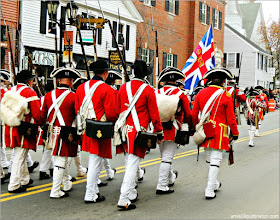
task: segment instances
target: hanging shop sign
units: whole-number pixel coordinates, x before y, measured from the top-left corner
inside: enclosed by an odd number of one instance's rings
[[[33,59],[32,63],[36,65],[41,65],[54,66],[55,57],[55,53],[53,53],[42,51],[38,51],[36,50],[32,52],[32,59]]]
[[[73,31],[65,31],[64,34],[64,45],[63,58],[63,62],[66,63],[71,63],[73,58],[73,51],[72,53],[73,47]]]

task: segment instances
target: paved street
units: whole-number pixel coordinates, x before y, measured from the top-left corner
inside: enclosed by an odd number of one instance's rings
[[[68,198],[55,200],[49,198],[51,186],[51,180],[39,181],[39,167],[30,175],[35,182],[33,187],[29,188],[27,192],[15,195],[7,193],[7,183],[1,186],[1,219],[77,219],[231,219],[236,218],[279,219],[279,182],[279,111],[267,114],[261,128],[261,137],[255,139],[255,148],[248,148],[249,137],[246,123],[243,114],[240,130],[240,136],[234,147],[235,164],[228,167],[228,154],[225,152],[218,179],[222,182],[222,187],[217,193],[217,198],[211,201],[205,200],[204,191],[207,180],[207,166],[205,162],[205,156],[202,148],[198,164],[196,160],[198,154],[192,138],[190,144],[185,147],[179,147],[172,167],[179,172],[178,178],[174,186],[175,193],[167,195],[155,195],[160,158],[158,149],[151,151],[140,165],[147,168],[143,182],[138,183],[138,190],[139,198],[136,204],[137,208],[128,212],[118,211],[117,203],[124,172],[124,159],[122,155],[113,156],[111,166],[117,168],[117,173],[113,181],[108,182],[108,186],[100,188],[100,193],[106,197],[106,201],[95,204],[85,204],[83,200],[86,186],[86,177],[80,178],[75,182]],[[42,149],[35,152],[31,152],[33,160],[41,161]],[[87,153],[82,152],[83,165],[87,166]],[[76,175],[74,162],[71,168],[71,175]],[[103,170],[101,178],[105,183],[107,177]],[[10,150],[8,150],[8,159],[10,156]]]

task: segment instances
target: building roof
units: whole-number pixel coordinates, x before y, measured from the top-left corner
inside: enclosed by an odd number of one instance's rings
[[[243,35],[229,25],[225,23],[225,27],[227,27],[229,29],[244,40],[245,41],[255,48],[261,52],[265,53],[269,55],[270,55],[269,53],[256,44],[248,38]]]
[[[258,13],[261,6],[261,3],[247,3],[245,4],[239,4],[239,7],[241,11],[243,16],[243,20],[242,25],[243,27],[246,31],[247,36],[250,40],[252,33],[253,29],[255,24]]]

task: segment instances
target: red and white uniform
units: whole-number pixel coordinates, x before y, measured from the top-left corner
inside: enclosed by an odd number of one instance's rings
[[[184,120],[184,122],[188,123],[190,128],[192,128],[192,120],[190,106],[188,96],[183,93],[179,88],[171,85],[167,85],[156,91],[159,93],[163,93],[167,91],[167,90],[171,90],[165,95],[179,95],[179,99],[180,99],[179,103],[181,103],[181,109],[176,113],[175,118],[175,119],[181,123],[183,122],[183,118]],[[175,139],[176,134],[176,130],[174,126],[173,125],[171,130],[165,129],[164,130],[164,140],[167,141],[174,141]]]
[[[22,185],[26,185],[30,182],[30,178],[27,166],[26,159],[29,149],[36,151],[36,146],[37,138],[32,139],[28,139],[19,133],[18,127],[5,126],[5,130],[4,139],[6,147],[14,148],[14,152],[15,156],[14,156],[9,185],[8,186],[8,191],[13,191],[18,189]],[[42,123],[40,115],[40,103],[39,99],[29,102],[30,113],[26,115],[24,121],[32,123],[35,121],[37,124],[41,125]],[[37,96],[36,92],[31,88],[25,84],[19,83],[15,86],[17,91],[22,88],[22,91],[20,91],[20,95],[26,98]]]
[[[244,103],[246,102],[246,98],[245,94],[241,94],[238,88],[237,87],[235,93],[236,103],[235,101],[236,105],[236,109],[237,108],[241,105],[238,103],[242,102],[240,103]],[[233,99],[234,96],[234,87],[232,86],[227,86],[225,90],[230,94]]]
[[[174,155],[178,145],[174,142],[175,140],[177,130],[175,128],[173,124],[171,130],[164,128],[164,140],[159,146],[161,154],[162,161],[160,165],[158,182],[157,186],[157,190],[164,191],[169,191],[169,184],[174,184],[177,175],[173,172],[172,165]],[[180,101],[179,102],[178,109],[175,115],[175,119],[179,122],[178,129],[183,121],[188,123],[190,129],[192,126],[192,122],[190,106],[188,96],[183,93],[178,87],[171,85],[166,85],[156,92],[163,94],[170,95],[175,95],[179,96]]]
[[[6,147],[12,147],[10,148],[19,147],[30,149],[36,151],[36,145],[37,139],[28,139],[21,135],[18,131],[18,127],[15,127],[5,126],[5,130],[4,141],[5,141]],[[40,102],[38,97],[38,100],[36,100],[29,102],[30,112],[30,113],[26,115],[24,121],[27,122],[33,123],[33,121],[40,125],[42,124],[41,120],[40,111]],[[20,93],[20,95],[26,98],[37,96],[36,92],[31,88],[22,83],[18,83],[18,85],[16,85],[16,90],[19,90],[23,86],[27,87],[23,89]]]
[[[215,134],[214,138],[208,139],[203,142],[201,146],[205,147],[206,162],[210,164],[209,168],[208,177],[208,181],[207,186],[205,190],[205,196],[213,198],[215,197],[215,191],[220,187],[220,183],[217,180],[218,173],[220,164],[222,160],[223,150],[229,150],[228,126],[230,126],[231,131],[234,136],[238,136],[239,132],[238,133],[237,122],[234,113],[233,105],[233,101],[231,96],[228,92],[223,92],[218,96],[210,114],[210,118],[215,126],[214,130]],[[223,88],[219,86],[212,85],[202,90],[198,94],[195,100],[194,106],[192,112],[194,127],[199,121],[199,113],[203,111],[205,105],[212,95],[218,90]]]
[[[100,171],[101,171],[103,158],[112,158],[111,139],[105,139],[99,140],[86,136],[86,130],[82,138],[82,150],[90,153],[89,158],[87,181],[86,192],[84,200],[87,201],[96,201],[99,195],[98,183],[98,179]],[[115,91],[108,85],[102,82],[97,88],[94,93],[91,99],[96,116],[96,120],[100,121],[103,115],[105,114],[107,121],[115,121],[117,116],[115,106]],[[102,77],[96,75],[91,80],[86,82],[78,87],[76,91],[76,99],[75,108],[76,112],[79,112],[81,107],[87,91],[96,83],[100,81],[104,81]]]
[[[261,95],[257,96],[257,97],[261,103],[263,103],[262,107],[260,108],[259,109],[260,119],[263,120],[264,120],[264,112],[269,106],[269,104],[266,94],[262,93]]]
[[[134,144],[137,131],[133,119],[131,112],[127,117],[126,124],[128,135],[127,145],[125,143],[126,156],[125,173],[123,181],[121,188],[121,192],[120,197],[118,203],[119,206],[123,206],[130,205],[132,200],[137,197],[137,192],[135,188],[135,180],[140,163],[140,159],[145,157],[145,153],[147,149]],[[156,98],[154,89],[148,85],[147,85],[139,97],[134,107],[135,107],[139,121],[140,126],[148,130],[148,126],[152,121],[154,128],[155,132],[159,133],[163,130],[157,106]],[[130,85],[131,89],[131,95],[134,96],[138,89],[144,84],[144,80],[135,78],[132,81],[122,85],[119,91],[117,101],[117,107],[119,113],[124,112],[128,108],[127,104],[129,104],[128,90],[127,89]],[[121,153],[123,150],[121,146],[117,146],[117,153]]]
[[[96,116],[98,122],[101,118],[105,114],[107,121],[115,121],[117,117],[115,107],[115,92],[108,84],[102,83],[96,90],[92,98],[92,101]],[[111,143],[111,139],[105,139],[99,140],[91,138],[86,136],[86,131],[82,138],[82,151],[85,151],[91,154],[96,154],[103,158],[107,158],[111,159],[112,157]],[[76,100],[75,109],[77,113],[79,111],[85,96],[85,83],[77,87],[76,96]],[[89,81],[88,80],[90,88],[99,80],[93,79]]]
[[[157,106],[155,93],[153,88],[147,85],[140,96],[135,105],[135,107],[139,120],[140,126],[147,129],[150,122],[152,122],[156,133],[160,132],[162,131],[162,127],[158,110],[156,107]],[[128,154],[134,154],[139,157],[144,158],[147,149],[140,146],[134,145],[135,138],[137,133],[133,120],[132,116],[130,113],[127,118],[126,122],[128,133],[128,144],[125,144],[125,149]],[[117,105],[118,111],[119,113],[123,112],[129,107],[125,104],[129,104],[127,92],[126,84],[121,86],[118,94]],[[139,88],[144,82],[141,80],[135,79],[131,81],[131,86],[132,96],[134,96],[136,92]],[[117,153],[122,153],[122,147],[118,145],[117,149]]]
[[[222,97],[219,104],[218,109],[217,108],[218,101],[216,101],[211,112],[210,116],[210,120],[213,120],[214,115],[216,110],[217,109],[217,112],[214,121],[215,127],[215,137],[211,139],[205,141],[201,146],[208,148],[208,147],[212,148],[217,149],[229,150],[228,129],[229,125],[233,135],[236,136],[239,134],[236,121],[233,110],[233,104],[231,96],[226,93],[223,93]],[[193,120],[194,126],[199,122],[198,116],[200,111],[201,113],[206,103],[215,91],[223,87],[215,86],[209,86],[199,92],[195,100],[194,107],[192,113]]]
[[[56,131],[55,138],[56,143],[53,151],[53,155],[63,156],[70,157],[74,157],[77,155],[77,151],[78,143],[67,143],[59,137],[60,129],[61,126],[69,126],[71,127],[74,121],[76,116],[75,111],[75,101],[76,97],[75,93],[71,92],[66,96],[61,105],[58,112],[57,111],[57,116],[54,123],[54,130]],[[64,85],[52,91],[47,93],[45,96],[44,102],[42,108],[41,116],[43,120],[48,119],[48,123],[52,122],[53,115],[55,111],[55,108],[53,108],[50,113],[49,110],[55,100],[63,93],[70,89]]]

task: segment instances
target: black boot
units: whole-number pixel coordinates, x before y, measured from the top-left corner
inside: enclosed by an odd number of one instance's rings
[[[53,177],[53,169],[49,169],[50,173],[50,176]]]
[[[49,176],[46,172],[42,172],[40,171],[39,181],[40,180],[49,179],[50,178],[50,174]]]
[[[32,173],[37,166],[38,168],[39,162],[38,161],[34,161],[33,165],[30,167],[28,167],[29,174],[30,173]]]

